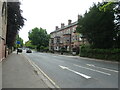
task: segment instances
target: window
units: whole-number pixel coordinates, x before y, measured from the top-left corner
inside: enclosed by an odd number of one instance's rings
[[[53,41],[55,40],[51,39],[51,43],[55,42]]]

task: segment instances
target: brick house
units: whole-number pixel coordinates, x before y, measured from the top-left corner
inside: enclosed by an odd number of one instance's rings
[[[59,29],[57,25],[54,31],[50,33],[49,48],[49,50],[58,51],[62,48],[64,48],[68,51],[72,51],[74,49],[72,48],[77,48],[79,50],[80,45],[83,44],[83,40],[80,36],[82,35],[76,32],[76,28],[78,23],[78,21],[72,23],[72,20],[68,20],[68,25],[65,26],[64,23],[61,23],[61,27]],[[80,17],[78,14],[78,19],[80,19]]]
[[[0,60],[1,62],[3,58],[4,59],[6,55],[6,37],[7,23],[7,2],[6,4],[5,0],[1,0],[3,1],[0,1]]]

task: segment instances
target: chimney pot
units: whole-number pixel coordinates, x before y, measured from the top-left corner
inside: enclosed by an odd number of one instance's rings
[[[72,21],[73,20],[68,20],[68,25],[70,25]]]
[[[82,15],[78,15],[78,20],[81,19]]]
[[[61,23],[61,28],[64,28],[64,23]]]
[[[57,31],[59,29],[57,25],[55,28]]]

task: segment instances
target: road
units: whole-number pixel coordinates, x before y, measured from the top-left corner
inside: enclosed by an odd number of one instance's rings
[[[25,56],[35,63],[47,76],[61,88],[118,88],[118,65],[117,63],[113,63],[109,62],[99,61],[88,59],[81,58],[77,56],[72,56],[60,55],[48,53],[38,53],[40,52],[26,53],[24,51],[23,55]]]

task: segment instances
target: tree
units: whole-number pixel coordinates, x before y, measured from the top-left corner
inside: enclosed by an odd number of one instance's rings
[[[120,48],[120,13],[119,15],[120,9],[120,1],[118,2],[108,2],[104,5],[101,7],[100,6],[100,10],[105,12],[106,11],[110,9],[111,4],[114,4],[115,5],[114,9],[115,19],[114,21],[115,25],[115,29],[114,27],[115,31],[115,35],[114,40],[115,41],[114,46],[116,48]]]
[[[49,45],[49,35],[48,35],[46,30],[41,28],[40,29],[36,27],[37,28],[31,29],[33,30],[28,33],[29,35],[29,41],[30,39],[32,44],[37,46],[37,50],[40,50],[41,47],[48,47]]]
[[[19,30],[24,26],[24,22],[25,18],[23,18],[22,14],[21,16],[22,10],[20,8],[20,2],[7,2],[7,16],[8,14],[7,19],[7,29],[6,42],[8,47],[12,47],[14,44],[16,38],[16,34],[17,35]]]
[[[114,18],[113,5],[110,6],[110,10],[109,8],[106,12],[100,10],[99,7],[105,4],[98,3],[97,6],[95,3],[89,10],[89,12],[86,12],[83,17],[80,17],[82,18],[78,20],[78,24],[77,31],[78,32],[82,33],[85,38],[86,38],[93,48],[112,48],[113,44],[113,39],[115,35],[114,28]]]
[[[25,47],[35,49],[36,46],[34,44],[33,46],[30,40],[26,42],[25,43]]]
[[[116,4],[115,11],[115,29],[116,33],[115,40],[116,41],[115,44],[116,48],[120,48],[120,0],[119,3]]]

